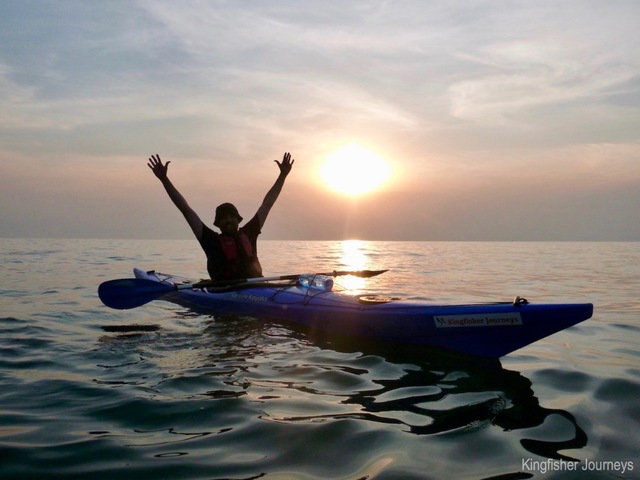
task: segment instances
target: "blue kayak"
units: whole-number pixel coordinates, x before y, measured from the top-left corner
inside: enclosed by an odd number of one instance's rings
[[[464,354],[490,358],[500,357],[590,318],[594,311],[591,303],[534,304],[518,297],[512,302],[459,305],[447,305],[426,303],[379,296],[355,295],[346,291],[334,291],[332,278],[306,275],[288,282],[258,282],[227,288],[213,289],[191,287],[190,279],[152,271],[134,270],[135,277],[154,286],[154,282],[172,287],[160,299],[214,314],[234,314],[286,321],[320,333],[417,346],[437,347]]]

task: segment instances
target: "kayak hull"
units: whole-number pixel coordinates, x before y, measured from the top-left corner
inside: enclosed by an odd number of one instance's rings
[[[234,314],[281,320],[302,326],[318,333],[416,346],[437,347],[464,354],[489,358],[498,358],[590,318],[593,313],[593,305],[588,303],[549,304],[513,303],[494,303],[463,305],[442,305],[392,299],[364,298],[344,292],[325,291],[293,284],[255,284],[245,288],[212,292],[201,289],[179,289],[165,295],[162,299],[214,314]],[[134,269],[135,278],[151,280],[170,285],[192,283],[188,278]]]

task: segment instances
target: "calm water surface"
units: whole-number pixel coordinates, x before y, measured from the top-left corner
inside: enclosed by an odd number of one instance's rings
[[[64,478],[118,479],[265,479],[640,478],[640,298],[640,243],[261,242],[261,258],[266,275],[339,269],[390,268],[389,273],[367,280],[345,277],[337,280],[344,287],[438,302],[505,301],[519,294],[533,302],[593,302],[596,310],[591,320],[488,364],[447,357],[431,350],[410,351],[370,345],[322,342],[282,324],[246,317],[215,318],[160,301],[129,311],[112,311],[100,303],[95,290],[102,281],[129,276],[134,266],[197,277],[205,275],[204,260],[195,241],[3,239],[0,248],[0,479]]]

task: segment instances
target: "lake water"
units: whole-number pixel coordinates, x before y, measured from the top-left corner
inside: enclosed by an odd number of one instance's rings
[[[385,274],[371,279],[337,278],[337,283],[348,288],[438,302],[508,301],[518,294],[532,302],[593,302],[596,310],[592,319],[502,358],[497,366],[444,357],[436,352],[315,341],[307,334],[277,323],[244,317],[213,318],[160,300],[130,311],[114,311],[100,304],[96,287],[105,280],[130,276],[134,266],[198,278],[205,275],[204,258],[195,241],[1,239],[0,250],[0,479],[329,479],[640,478],[640,243],[265,242],[258,246],[266,275],[345,269],[391,269]]]

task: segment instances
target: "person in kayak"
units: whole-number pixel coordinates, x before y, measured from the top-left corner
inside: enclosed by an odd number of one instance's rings
[[[152,155],[149,159],[149,167],[161,182],[170,198],[183,215],[207,256],[207,270],[212,280],[225,280],[239,278],[253,278],[262,276],[262,269],[257,254],[257,238],[271,209],[275,203],[292,168],[294,161],[287,151],[280,162],[275,159],[280,171],[279,175],[252,219],[243,226],[239,226],[243,219],[234,205],[230,203],[223,203],[216,208],[213,225],[220,229],[220,233],[215,232],[204,223],[168,178],[167,173],[169,162],[163,163],[159,155]]]

